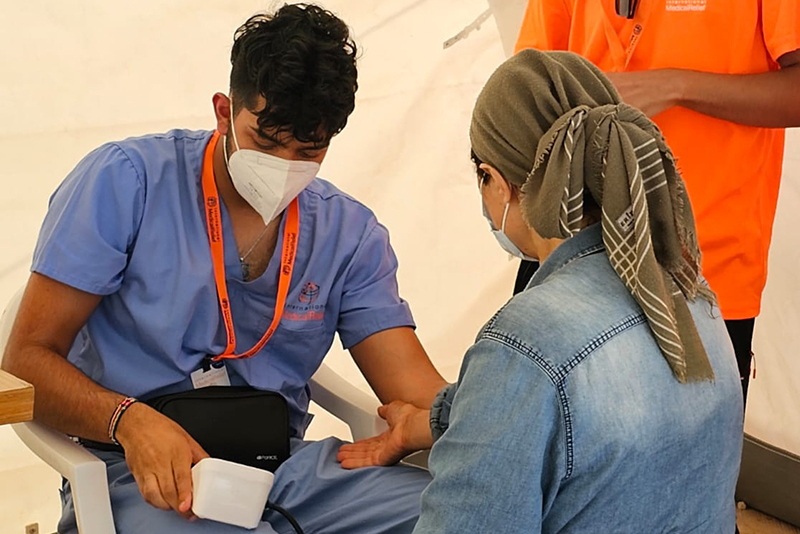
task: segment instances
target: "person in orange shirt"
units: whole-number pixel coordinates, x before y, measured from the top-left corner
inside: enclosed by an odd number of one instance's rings
[[[716,295],[736,352],[745,399],[749,380],[753,329],[767,275],[767,260],[782,170],[785,127],[800,126],[800,0],[529,0],[516,49],[535,48],[542,50],[568,50],[584,56],[608,74],[623,100],[654,119],[675,153],[695,212],[705,275]],[[524,289],[536,265],[523,261],[514,291]]]

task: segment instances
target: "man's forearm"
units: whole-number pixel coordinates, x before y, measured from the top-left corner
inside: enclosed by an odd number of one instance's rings
[[[124,399],[123,395],[104,389],[89,378],[64,358],[51,350],[40,346],[28,346],[6,356],[3,366],[7,371],[34,385],[35,391],[34,414],[36,420],[70,435],[79,436],[96,441],[109,442],[107,430],[109,420],[119,402]]]
[[[795,65],[778,71],[760,74],[738,75],[708,73],[684,70],[675,71],[677,76],[678,92],[676,100],[678,105],[709,116],[749,126],[776,128],[783,128],[800,126],[800,66]]]
[[[429,409],[439,390],[447,384],[433,365],[412,329],[407,327],[401,327],[383,331],[372,335],[350,349],[351,354],[359,368],[382,403],[386,404],[396,401],[401,401],[425,410]]]
[[[437,373],[428,375],[424,382],[419,384],[418,387],[408,390],[405,396],[410,397],[407,399],[397,399],[412,404],[419,408],[426,410],[430,409],[437,395],[448,383]]]

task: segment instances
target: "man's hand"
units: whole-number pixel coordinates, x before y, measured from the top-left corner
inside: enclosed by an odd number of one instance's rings
[[[624,102],[641,110],[651,118],[672,107],[679,106],[712,117],[748,126],[768,128],[783,128],[800,126],[800,101],[797,97],[797,88],[800,84],[800,49],[785,54],[778,59],[780,70],[754,74],[719,74],[680,69],[667,69],[607,74]]]
[[[378,411],[379,415],[386,420],[390,428],[381,435],[368,439],[345,445],[340,448],[337,459],[345,469],[352,469],[373,466],[386,466],[395,464],[407,455],[420,450],[429,449],[433,443],[429,420],[429,410],[423,410],[401,401],[395,401],[390,404],[381,406]]]
[[[172,420],[146,405],[136,402],[121,417],[117,431],[117,439],[124,449],[127,463],[146,502],[155,507],[165,510],[175,510],[188,520],[193,520],[194,516],[191,511],[192,501],[192,486],[191,467],[208,455],[200,446],[185,430]]]
[[[679,104],[681,98],[682,78],[681,70],[676,69],[663,69],[657,70],[615,73],[605,73],[608,77],[625,103],[640,110],[650,118],[654,117],[664,111]]]

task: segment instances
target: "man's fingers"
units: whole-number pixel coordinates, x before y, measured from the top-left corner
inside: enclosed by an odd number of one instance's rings
[[[182,514],[190,513],[192,502],[192,481],[189,457],[184,462],[178,461],[173,464],[173,469],[174,481],[177,493],[177,501],[178,505],[176,510]]]
[[[167,503],[171,509],[178,511],[180,503],[173,473],[173,467],[171,462],[169,462],[162,471],[156,473],[156,477],[161,494],[163,498]]]
[[[190,510],[186,512],[179,512],[182,517],[186,520],[190,522],[195,521],[197,518],[191,510]]]
[[[143,477],[143,481],[140,485],[140,492],[147,503],[157,508],[164,510],[170,510],[171,508],[169,504],[164,500],[156,476],[153,474],[149,474]]]
[[[208,454],[194,439],[187,435],[191,449],[191,454],[192,456],[191,461],[192,465],[196,464],[201,460],[210,456]]]
[[[149,419],[144,419],[139,423],[140,431],[130,434],[130,439],[126,447],[126,460],[145,500],[154,507],[166,510],[172,509],[188,519],[192,518],[192,484],[191,465],[209,456],[184,430],[168,418],[153,410],[144,410],[142,414],[149,415]]]

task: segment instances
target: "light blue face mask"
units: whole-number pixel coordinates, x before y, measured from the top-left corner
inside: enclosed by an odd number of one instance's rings
[[[524,254],[510,239],[506,234],[504,230],[509,209],[510,203],[506,204],[500,230],[495,228],[486,208],[485,203],[482,203],[483,214],[489,224],[490,229],[502,249],[512,256],[516,257],[523,260],[537,262],[538,260]]]

